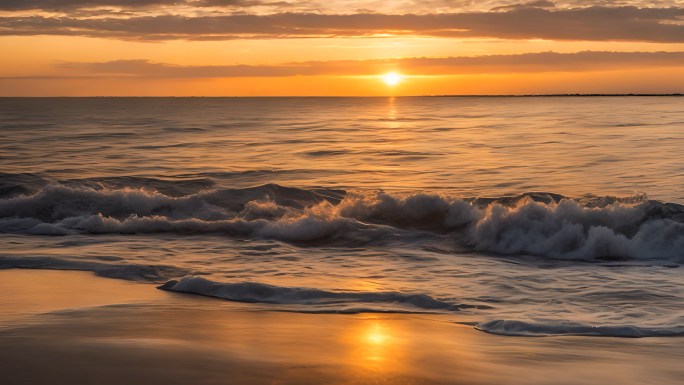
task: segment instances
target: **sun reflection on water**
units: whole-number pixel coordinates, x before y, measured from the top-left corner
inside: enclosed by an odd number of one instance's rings
[[[377,323],[374,327],[374,330],[372,330],[368,333],[366,337],[369,342],[377,345],[385,343],[387,341],[387,337],[383,332],[381,328]]]
[[[397,370],[396,365],[402,361],[403,350],[399,339],[397,335],[397,331],[392,329],[392,323],[388,323],[381,319],[376,317],[367,319],[360,323],[350,336],[353,347],[350,352],[352,356],[352,361],[362,372],[383,373],[389,373]]]
[[[387,332],[383,324],[379,322],[373,322],[368,328],[365,335],[366,347],[365,347],[367,354],[365,358],[367,360],[378,362],[385,360],[387,353],[387,346],[390,342],[390,336]]]

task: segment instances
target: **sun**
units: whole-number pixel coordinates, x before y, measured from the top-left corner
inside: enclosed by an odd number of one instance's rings
[[[382,79],[388,86],[393,87],[397,85],[403,80],[403,76],[400,74],[396,72],[390,72],[381,76]]]

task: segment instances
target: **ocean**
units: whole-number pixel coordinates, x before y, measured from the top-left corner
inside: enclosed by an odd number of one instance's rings
[[[594,97],[236,98],[0,98],[0,268],[86,270],[102,277],[137,281],[159,289],[251,303],[264,309],[303,313],[435,313],[485,332],[515,336],[566,335],[639,337],[684,335],[684,104],[682,97]]]

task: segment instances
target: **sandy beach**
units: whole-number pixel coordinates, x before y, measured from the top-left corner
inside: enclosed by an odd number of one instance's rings
[[[490,335],[453,322],[451,318],[438,315],[367,314],[350,315],[293,313],[265,311],[256,306],[157,290],[153,285],[97,277],[84,271],[0,270],[2,321],[0,329],[0,365],[4,384],[242,384],[605,384],[676,384],[684,382],[683,351],[680,338],[650,338],[636,339],[573,337],[522,338]]]

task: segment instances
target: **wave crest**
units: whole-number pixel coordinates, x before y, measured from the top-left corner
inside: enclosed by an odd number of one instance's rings
[[[0,232],[20,232],[44,235],[61,235],[77,233],[155,233],[224,234],[234,236],[267,238],[295,242],[326,242],[377,243],[436,238],[455,241],[461,246],[472,250],[509,255],[525,254],[572,260],[611,259],[633,259],[684,262],[684,206],[650,201],[641,196],[624,199],[605,197],[583,200],[569,199],[556,194],[532,193],[511,197],[469,199],[439,194],[390,194],[382,192],[346,192],[338,190],[308,190],[269,185],[246,189],[206,190],[183,196],[169,196],[160,192],[126,187],[119,189],[96,189],[85,185],[75,186],[52,184],[31,195],[22,195],[0,200]]]
[[[276,304],[283,305],[307,305],[307,310],[297,309],[300,311],[346,313],[369,312],[401,312],[454,311],[467,306],[454,304],[436,299],[424,294],[408,294],[396,292],[339,292],[308,288],[299,288],[275,286],[262,283],[247,282],[235,283],[221,283],[195,276],[185,277],[179,280],[172,280],[158,287],[163,290],[195,294],[239,302]]]
[[[93,272],[96,276],[146,282],[163,282],[171,277],[184,275],[193,273],[193,272],[179,267],[168,265],[136,264],[113,264],[101,262],[81,260],[73,260],[48,257],[14,257],[0,256],[0,269],[10,269],[14,268],[25,269],[75,270],[86,271]]]
[[[572,336],[596,336],[637,338],[648,337],[659,337],[684,336],[684,327],[659,328],[655,328],[632,326],[594,326],[582,324],[570,323],[550,323],[546,324],[509,320],[497,320],[476,325],[476,329],[493,334],[512,336],[557,336],[561,335]]]

